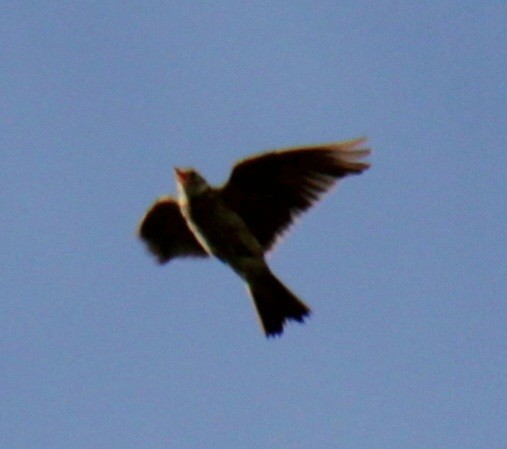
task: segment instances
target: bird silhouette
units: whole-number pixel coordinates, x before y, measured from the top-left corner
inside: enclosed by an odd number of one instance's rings
[[[302,322],[310,313],[310,308],[293,294],[271,271],[264,257],[296,217],[310,207],[339,180],[349,175],[360,174],[370,166],[362,160],[371,152],[364,145],[367,139],[361,138],[342,142],[284,149],[261,153],[240,161],[234,165],[229,180],[221,187],[212,187],[194,168],[175,168],[178,192],[178,199],[168,196],[160,197],[149,209],[141,221],[138,230],[139,236],[162,264],[174,258],[190,256],[201,257],[212,255],[232,268],[246,283],[255,305],[264,331],[267,336],[281,335],[287,319]]]

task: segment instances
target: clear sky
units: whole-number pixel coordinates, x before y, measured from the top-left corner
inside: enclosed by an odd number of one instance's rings
[[[0,188],[1,192],[0,275],[0,443],[1,449],[260,448],[501,449],[507,440],[507,61],[507,4],[502,1],[439,1],[424,2],[374,1],[144,2],[3,2],[0,17]],[[134,235],[138,220],[157,195],[175,192],[172,166],[195,166],[213,183],[224,182],[235,160],[266,149],[347,139],[367,135],[373,150],[371,171],[346,180],[300,221],[269,258],[275,273],[314,309],[307,325],[291,324],[281,339],[265,339],[241,280],[216,260],[180,260],[160,268]]]

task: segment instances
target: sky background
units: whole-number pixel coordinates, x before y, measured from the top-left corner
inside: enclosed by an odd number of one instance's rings
[[[256,448],[501,449],[507,440],[507,81],[507,7],[504,1],[355,1],[89,2],[3,2],[0,17],[0,192],[0,447],[5,449]],[[372,169],[360,176],[346,179],[297,224],[269,258],[273,269],[315,312],[306,325],[290,324],[281,339],[265,339],[242,281],[216,260],[180,260],[160,268],[134,235],[138,221],[157,196],[175,192],[173,166],[195,166],[213,183],[224,182],[234,161],[265,149],[348,139],[365,135],[370,138]]]

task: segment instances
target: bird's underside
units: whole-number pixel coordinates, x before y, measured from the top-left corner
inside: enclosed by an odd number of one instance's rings
[[[177,257],[214,255],[229,265],[245,280],[252,295],[265,332],[268,336],[281,334],[286,320],[303,321],[311,310],[294,295],[272,274],[263,257],[298,215],[305,211],[340,179],[349,175],[362,173],[370,165],[362,160],[371,152],[363,146],[365,138],[348,141],[323,145],[300,147],[262,153],[240,161],[233,168],[228,181],[221,187],[213,188],[193,169],[176,169],[177,179],[180,195],[178,200],[168,196],[162,197],[153,204],[141,221],[138,233],[161,264]]]

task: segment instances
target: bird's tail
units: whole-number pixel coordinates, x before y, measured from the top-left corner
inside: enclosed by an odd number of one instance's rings
[[[282,334],[284,324],[286,320],[294,320],[299,322],[303,322],[305,317],[310,315],[310,308],[297,298],[282,282],[281,283],[267,267],[261,271],[257,271],[253,276],[248,276],[247,282],[248,288],[252,296],[260,318],[261,323],[265,332],[268,337]]]

